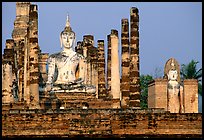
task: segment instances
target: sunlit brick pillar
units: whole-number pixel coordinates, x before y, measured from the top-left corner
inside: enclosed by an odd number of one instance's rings
[[[107,56],[108,54],[107,59],[108,59],[107,62],[107,76],[106,74],[107,78],[107,88],[108,96],[111,96],[110,91],[111,93],[111,44],[110,35],[107,35],[107,39],[108,49]]]
[[[84,78],[84,84],[87,84],[88,82],[88,76],[87,72],[88,74],[87,69],[87,62],[86,62],[84,67],[85,69],[85,78],[84,76],[85,80]],[[88,51],[88,47],[83,45],[83,49],[82,47],[83,51],[83,55],[86,59],[88,55],[88,53],[87,55]]]
[[[83,42],[84,56],[86,57],[87,61],[87,67],[86,65],[87,69],[86,84],[91,85],[92,83],[92,71],[91,60],[90,51],[93,46],[93,36],[91,35],[84,35],[83,38]]]
[[[13,89],[12,90],[13,84],[13,62],[14,64],[13,60],[13,56],[14,54],[13,45],[14,41],[12,40],[6,40],[6,49],[4,49],[4,53],[2,61],[2,103],[10,103],[14,102]]]
[[[40,71],[44,85],[45,83],[46,85],[47,77],[48,79],[46,69],[47,62],[49,55],[48,53],[40,53],[40,57],[39,61]]]
[[[6,49],[12,49],[12,54],[10,54],[11,58],[10,57],[12,64],[12,82],[13,80],[17,81],[16,76],[15,61],[16,61],[15,58],[15,54],[16,56],[14,49],[15,43],[14,45],[14,40],[12,39],[7,39],[6,42]]]
[[[119,68],[120,70],[119,61],[119,46],[118,31],[116,30],[111,30],[110,41],[111,39],[111,94],[113,98],[112,97],[113,103],[113,108],[120,108],[120,75]]]
[[[138,9],[134,7],[133,6],[130,10],[130,34],[131,38],[130,39],[130,101],[129,106],[134,108],[135,107],[140,107],[140,83],[139,62],[139,26],[139,20]]]
[[[129,76],[130,72],[129,73],[130,58],[129,49],[130,51],[129,46],[129,24],[128,19],[122,19],[121,23],[122,25],[121,36],[122,52],[122,71],[121,88],[122,98],[121,102],[121,106],[125,108],[129,106],[129,96],[130,84],[130,80]]]
[[[89,50],[90,54],[89,53],[91,60],[91,85],[94,85],[96,88],[96,96],[98,99],[98,49],[96,47],[92,46]]]
[[[184,109],[185,111],[183,112],[188,113],[198,113],[198,80],[196,79],[185,79],[184,82]]]
[[[24,58],[23,69],[23,82],[24,80],[23,85],[23,92],[24,94],[23,93],[24,102],[25,100],[28,105],[30,102],[30,74],[29,59],[29,51],[30,49],[28,41],[28,36],[26,36],[25,41],[24,52],[24,56],[23,60]]]
[[[104,48],[104,40],[98,40],[98,98],[106,98],[107,95],[106,94],[105,77],[105,63]]]
[[[29,18],[30,22],[29,31],[29,48],[30,46],[29,53],[29,65],[30,75],[29,80],[30,78],[30,95],[26,96],[27,97],[26,99],[29,104],[30,101],[30,108],[39,108],[39,78],[40,74],[39,67],[39,53],[38,36],[38,20],[37,5],[31,5],[30,10],[30,14]],[[29,94],[29,93],[25,93],[28,94]]]
[[[19,90],[18,96],[19,101],[23,101],[24,99],[24,83],[27,81],[24,81],[24,52],[25,54],[24,50],[26,45],[27,45],[25,41],[27,37],[27,30],[29,22],[29,18],[30,2],[16,2],[16,18],[14,24],[14,29],[12,33],[12,37],[14,40],[15,44],[16,44],[14,48],[14,52],[16,52],[16,66],[17,72],[16,72],[18,80],[18,92]]]

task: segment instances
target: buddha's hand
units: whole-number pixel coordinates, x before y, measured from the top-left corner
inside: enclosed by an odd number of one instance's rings
[[[81,78],[76,79],[74,82],[77,83],[82,83],[84,80]]]

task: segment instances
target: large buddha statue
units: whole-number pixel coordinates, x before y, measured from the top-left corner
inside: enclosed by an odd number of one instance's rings
[[[175,66],[174,61],[174,59],[171,59],[171,63],[170,68],[167,74],[168,80],[168,84],[167,89],[168,87],[167,96],[168,101],[167,104],[167,110],[171,112],[169,113],[184,113],[184,109],[183,96],[183,88],[179,82],[178,79],[178,71]]]
[[[67,18],[66,25],[64,29],[61,33],[60,35],[60,39],[61,47],[63,48],[62,51],[50,55],[48,59],[48,80],[46,86],[46,90],[48,91],[61,92],[89,92],[94,93],[95,91],[95,87],[91,85],[85,85],[84,81],[85,79],[86,69],[86,65],[87,63],[85,57],[80,54],[74,51],[76,38],[75,36],[75,32],[73,32],[71,27],[70,24],[68,16]]]

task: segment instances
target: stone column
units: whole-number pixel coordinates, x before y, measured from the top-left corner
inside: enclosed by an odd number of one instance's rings
[[[30,10],[30,14],[29,18],[30,22],[29,31],[29,45],[30,49],[29,54],[29,59],[30,65],[29,63],[30,71],[30,96],[26,96],[28,97],[26,100],[27,100],[29,104],[30,101],[30,108],[39,108],[39,72],[39,54],[38,37],[38,20],[37,5],[31,5]]]
[[[87,47],[87,57],[86,55],[87,63],[87,84],[90,85],[92,84],[92,68],[91,64],[92,66],[91,61],[90,51],[93,46],[93,36],[91,35],[86,35],[84,36],[83,37],[83,46],[85,50]]]
[[[110,35],[107,35],[108,50],[107,53],[108,55],[107,60],[108,58],[107,63],[107,76],[106,74],[107,78],[107,87],[108,97],[109,95],[112,99],[111,94],[111,42]]]
[[[98,97],[98,63],[97,65],[98,57],[98,51],[96,47],[94,47],[94,36],[92,35],[85,35],[83,41],[83,43],[86,47],[87,45],[88,51],[87,58],[88,62],[87,67],[88,83],[88,84],[93,85],[96,87],[96,97]]]
[[[198,113],[198,80],[194,79],[185,79],[184,82],[184,112],[187,113]]]
[[[130,52],[129,45],[129,24],[128,19],[122,19],[121,23],[122,25],[121,37],[122,51],[122,73],[121,88],[122,98],[121,102],[121,106],[125,108],[129,106],[129,96],[130,84],[130,80],[129,76],[130,72],[129,71],[130,59],[129,50]]]
[[[12,40],[6,40],[6,49],[4,49],[4,52],[2,62],[2,103],[10,103],[14,102],[13,85],[13,62],[14,64],[13,59],[14,52],[13,49],[14,41]]]
[[[12,60],[10,60],[12,63],[12,79],[16,81],[17,80],[16,77],[15,60],[15,54],[14,47],[15,43],[14,45],[14,40],[12,39],[7,39],[6,42],[6,49],[12,49],[12,54],[10,54],[11,58],[10,59]]]
[[[134,7],[133,6],[130,10],[130,22],[131,26],[130,33],[131,36],[130,41],[130,101],[129,106],[134,108],[135,107],[140,107],[140,83],[139,62],[139,26],[139,20],[138,9]]]
[[[107,95],[106,95],[105,76],[105,63],[104,48],[104,40],[98,40],[98,97],[99,99],[103,99],[106,98]]]
[[[16,52],[16,57],[15,55],[16,63],[16,64],[18,84],[19,96],[18,94],[19,100],[19,101],[23,101],[24,99],[24,48],[26,44],[25,43],[26,38],[27,34],[27,30],[29,22],[29,16],[30,6],[30,2],[16,2],[16,18],[14,24],[14,29],[12,33],[12,37],[14,40],[15,44],[16,44],[14,48],[14,52]]]
[[[3,66],[2,68],[3,72],[2,75],[3,73],[2,86],[2,103],[9,103],[14,102],[14,97],[12,91],[12,66],[10,61],[3,60],[2,62]]]
[[[120,106],[120,75],[119,68],[120,70],[119,61],[119,46],[118,31],[116,30],[111,30],[111,36],[110,34],[111,44],[111,94],[113,98],[113,108],[119,108]]]
[[[85,75],[84,84],[87,84],[88,82],[87,69],[87,60],[84,67],[85,69]],[[86,59],[87,57],[88,50],[87,46],[83,46],[83,55]]]
[[[23,71],[24,75],[23,73],[23,79],[24,83],[23,86],[24,92],[23,90],[24,95],[24,99],[29,105],[30,101],[30,74],[29,59],[29,53],[30,49],[28,41],[28,35],[25,39],[25,43],[26,45],[24,47],[24,60],[23,69],[24,67]],[[29,34],[29,31],[28,32]]]
[[[25,44],[24,40],[20,41],[19,41],[17,46],[18,46],[19,51],[18,49],[17,54],[18,68],[17,67],[18,71],[17,73],[18,83],[19,97],[19,101],[24,101],[24,90],[23,88],[24,82],[23,76],[24,72],[23,74],[24,66],[23,62],[24,56],[24,50]]]
[[[40,67],[40,72],[42,76],[43,83],[45,84],[47,80],[47,73],[46,68],[47,62],[49,55],[48,53],[40,53],[39,65]]]
[[[91,53],[91,71],[92,69],[91,73],[92,77],[91,75],[92,80],[91,78],[91,84],[95,86],[96,88],[96,96],[98,99],[98,49],[94,47],[92,47],[91,51],[90,55]]]

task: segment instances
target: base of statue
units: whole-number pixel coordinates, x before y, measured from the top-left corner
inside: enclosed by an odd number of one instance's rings
[[[95,86],[89,85],[83,85],[79,84],[81,85],[61,85],[53,87],[51,91],[49,92],[52,93],[93,93],[91,94],[96,93],[96,89]]]

